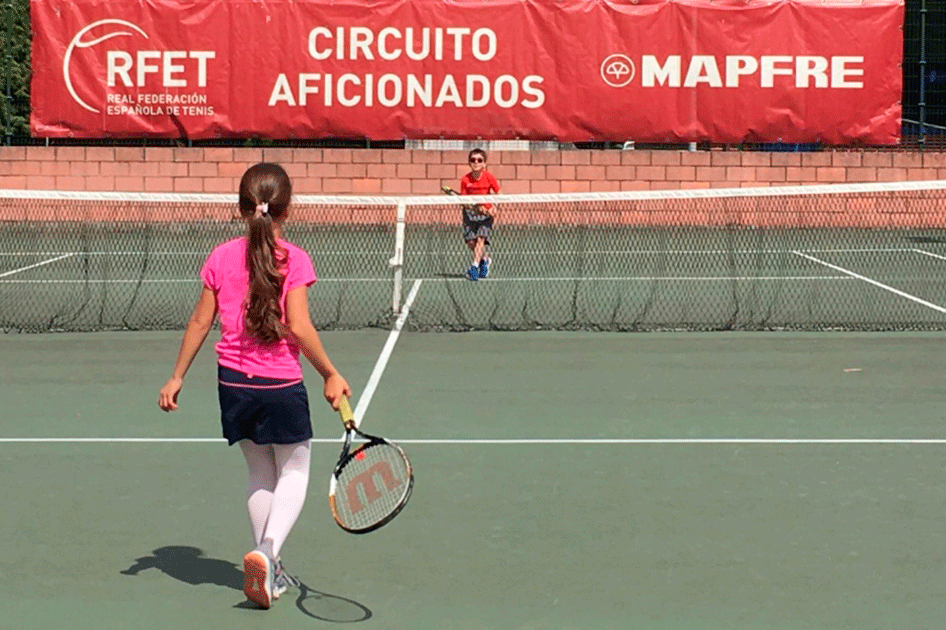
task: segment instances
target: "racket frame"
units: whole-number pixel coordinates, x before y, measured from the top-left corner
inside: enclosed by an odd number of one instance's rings
[[[495,219],[495,214],[494,212],[483,207],[484,204],[461,204],[461,209],[467,212],[481,214],[489,217]],[[440,189],[446,194],[459,196],[462,194],[448,186],[444,185]]]
[[[399,446],[381,437],[365,433],[359,429],[354,419],[348,399],[343,396],[339,405],[339,413],[346,431],[341,452],[330,479],[329,500],[333,517],[336,523],[341,529],[354,534],[364,534],[374,531],[387,524],[399,514],[408,502],[412,494],[414,480],[413,469],[409,459]],[[343,523],[339,516],[336,506],[336,492],[340,475],[344,468],[363,451],[376,446],[393,447],[398,452],[404,463],[407,470],[407,483],[397,505],[381,520],[366,527],[354,528]],[[351,451],[355,435],[364,442]]]

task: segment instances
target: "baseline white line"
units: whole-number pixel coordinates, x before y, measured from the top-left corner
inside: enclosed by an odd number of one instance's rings
[[[814,281],[831,280],[854,280],[849,276],[729,276],[679,277],[670,276],[656,277],[511,277],[490,279],[490,283],[541,282],[541,281],[560,282],[684,282],[755,281],[793,281],[810,280]],[[24,284],[28,285],[113,284],[197,284],[201,282],[199,278],[186,279],[115,279],[103,280],[87,279],[65,280],[16,280],[12,279],[0,280],[0,285]],[[322,278],[318,282],[324,284],[330,283],[361,282],[367,283],[390,282],[390,278]],[[466,278],[420,278],[415,281],[468,283]]]
[[[0,273],[0,278],[15,274],[21,272],[52,263],[73,256],[73,254],[65,254],[60,256],[27,266],[2,273]]]
[[[104,250],[102,251],[75,251],[71,252],[57,251],[50,252],[32,251],[6,252],[0,252],[0,256],[29,256],[52,255],[67,254],[79,256],[110,256],[133,255],[139,256],[143,255],[154,256],[164,255],[169,256],[196,256],[207,257],[208,251],[201,252],[181,251],[134,251],[126,250],[110,251]]]
[[[396,439],[398,443],[410,444],[453,445],[465,444],[514,445],[639,445],[655,444],[662,445],[687,444],[752,444],[756,445],[777,444],[946,444],[946,439],[876,438],[631,438],[547,439],[537,438],[530,439]]]
[[[683,276],[626,276],[624,277],[510,277],[490,278],[487,283],[514,282],[539,282],[543,281],[566,282],[580,281],[585,282],[618,282],[639,281],[652,282],[656,281],[665,282],[675,281],[688,282],[713,281],[730,281],[775,280],[852,280],[850,276],[707,276],[703,277]],[[464,283],[470,282],[465,278],[451,278],[427,279],[433,281],[457,282]]]
[[[828,445],[946,445],[946,439],[938,438],[729,438],[591,438],[562,439],[526,438],[492,439],[488,438],[454,439],[407,439],[393,438],[398,444],[433,445],[700,445]],[[227,443],[224,438],[73,438],[53,437],[49,438],[0,438],[0,443],[96,443],[100,444],[123,443]],[[311,443],[338,445],[338,438],[313,438]]]
[[[394,324],[380,355],[369,378],[364,390],[360,396],[353,413],[356,421],[359,425],[362,421],[399,336],[408,316],[410,309],[423,281],[418,279],[414,281],[397,319]]]
[[[62,279],[40,280],[0,280],[0,284],[178,284],[185,283],[196,284],[201,283],[201,278],[184,278],[182,279],[110,279],[106,280],[88,279],[80,279],[66,280]],[[318,283],[363,282],[390,282],[391,278],[319,278]]]
[[[794,251],[793,253],[822,265],[873,285],[917,303],[942,313],[946,313],[946,308],[922,299],[918,297],[849,270],[808,255],[798,251]]]
[[[552,255],[613,255],[617,254],[638,255],[670,255],[674,254],[735,255],[785,254],[791,253],[791,249],[715,250],[684,249],[644,250],[618,249],[608,250],[525,250],[502,249],[492,248],[495,254],[507,257],[521,255],[545,256]],[[147,255],[152,256],[195,256],[206,257],[207,252],[187,251],[142,251],[121,250],[117,251],[75,251],[71,252],[57,251],[50,252],[28,251],[0,252],[0,256],[53,256],[63,254],[97,256]],[[887,252],[891,253],[917,251],[912,248],[807,248],[803,251],[815,252],[846,253],[872,253]],[[343,250],[319,251],[326,256],[349,255],[374,256],[389,256],[389,252],[383,251]],[[453,256],[460,260],[466,260],[453,249],[445,250],[405,251],[404,256],[426,257],[437,255]]]
[[[221,443],[225,444],[228,442],[223,438],[137,438],[133,437],[123,438],[82,438],[78,437],[74,438],[53,437],[49,438],[0,438],[0,443],[75,443],[79,444],[90,443]]]

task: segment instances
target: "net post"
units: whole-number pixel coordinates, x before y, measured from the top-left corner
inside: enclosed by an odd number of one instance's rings
[[[395,245],[393,257],[389,260],[389,265],[394,269],[393,278],[392,311],[395,316],[399,314],[403,288],[403,270],[406,212],[407,203],[405,199],[398,200],[397,209],[395,231]]]

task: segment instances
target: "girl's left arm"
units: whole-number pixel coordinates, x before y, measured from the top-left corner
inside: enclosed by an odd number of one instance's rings
[[[159,406],[164,412],[177,410],[177,398],[183,383],[183,379],[202,345],[213,323],[218,307],[215,293],[205,285],[187,325],[173,370],[172,375],[159,393]]]

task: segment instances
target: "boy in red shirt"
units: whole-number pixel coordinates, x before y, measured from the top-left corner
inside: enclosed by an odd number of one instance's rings
[[[485,249],[489,242],[496,211],[491,203],[465,205],[463,211],[463,219],[464,241],[473,253],[472,263],[466,274],[469,279],[474,281],[488,276],[491,260]],[[478,148],[471,150],[468,157],[471,171],[460,180],[460,195],[475,195],[498,194],[500,189],[496,178],[486,170],[486,152]]]

